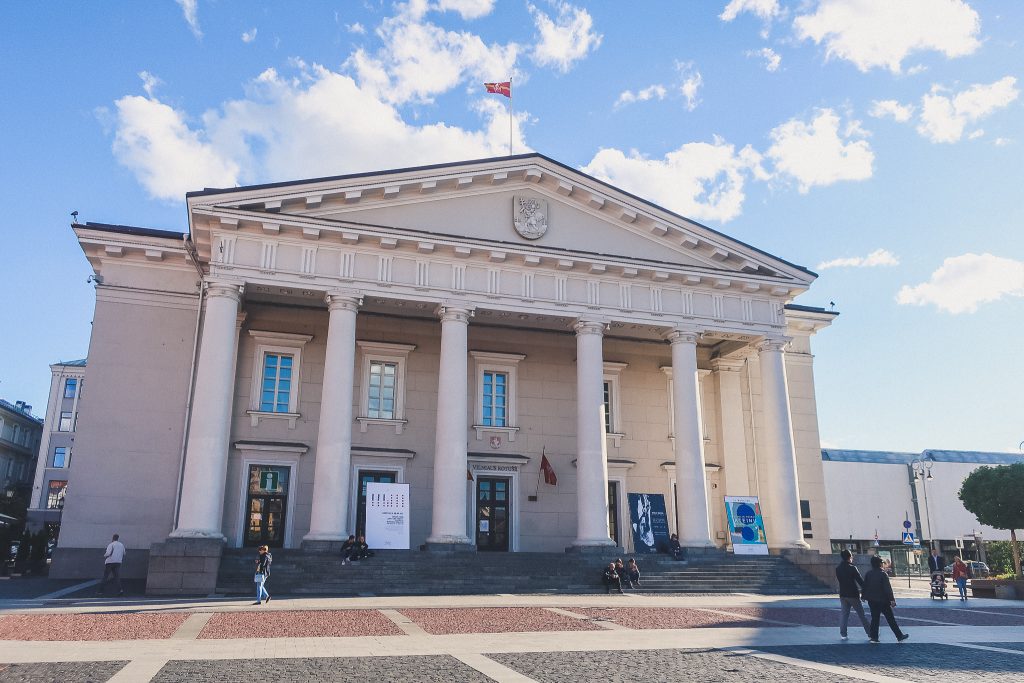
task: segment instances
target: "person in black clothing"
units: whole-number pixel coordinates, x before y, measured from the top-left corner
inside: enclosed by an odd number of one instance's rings
[[[342,565],[346,564],[351,560],[357,544],[355,535],[350,535],[347,540],[343,544],[341,549]]]
[[[930,573],[943,573],[945,565],[943,559],[939,553],[938,549],[933,548],[928,559]]]
[[[882,569],[882,559],[877,556],[871,556],[872,569],[864,576],[862,591],[864,599],[868,601],[871,614],[869,637],[871,643],[879,643],[879,629],[880,617],[884,615],[897,640],[901,642],[909,638],[909,634],[903,633],[896,621],[892,609],[896,603],[888,575]]]
[[[841,603],[840,638],[845,641],[848,637],[847,629],[851,608],[856,612],[866,633],[870,637],[871,631],[862,606],[861,589],[863,585],[863,579],[858,569],[853,563],[853,554],[848,550],[843,550],[841,554],[842,560],[836,568],[835,573],[839,586],[839,595]]]
[[[669,554],[671,554],[675,560],[684,560],[684,551],[679,542],[677,534],[672,534],[669,542],[668,549]]]
[[[606,593],[610,593],[611,587],[616,587],[619,593],[623,593],[619,574],[616,569],[616,565],[614,562],[610,562],[608,566],[604,571],[602,580],[606,588]]]
[[[270,602],[271,597],[264,585],[269,577],[270,566],[272,562],[272,558],[267,545],[262,545],[258,547],[258,555],[255,561],[255,568],[256,600],[255,605],[260,605],[262,601]]]
[[[368,545],[365,540],[365,536],[360,535],[355,543],[355,545],[349,556],[352,561],[355,561],[373,556],[373,552],[370,551]]]

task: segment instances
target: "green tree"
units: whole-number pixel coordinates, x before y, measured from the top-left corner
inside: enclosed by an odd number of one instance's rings
[[[1010,530],[1014,570],[1017,575],[1021,576],[1021,557],[1015,530],[1024,528],[1024,462],[1010,465],[992,467],[984,466],[978,468],[965,478],[958,495],[966,509],[974,514],[980,523],[999,529]]]
[[[1010,541],[992,541],[986,543],[986,549],[985,553],[987,562],[993,575],[1010,574],[1013,570],[1013,552]],[[1024,552],[1024,543],[1017,541],[1018,552]]]

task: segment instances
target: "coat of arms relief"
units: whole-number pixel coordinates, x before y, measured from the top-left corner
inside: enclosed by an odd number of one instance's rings
[[[516,194],[513,198],[513,220],[515,229],[519,235],[527,239],[538,239],[546,233],[548,228],[548,204],[546,200]]]

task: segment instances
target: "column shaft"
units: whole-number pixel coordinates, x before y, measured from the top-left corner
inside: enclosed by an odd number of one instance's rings
[[[716,379],[719,398],[719,436],[721,445],[725,478],[725,495],[734,496],[750,496],[750,491],[746,445],[746,433],[743,414],[741,384],[742,360],[714,359],[711,364]]]
[[[359,298],[351,295],[328,294],[329,323],[316,454],[310,531],[303,539],[307,541],[339,541],[347,538],[347,529],[350,489],[353,390],[355,366],[355,331]]]
[[[810,547],[804,542],[799,502],[799,494],[795,451],[783,351],[784,340],[767,340],[758,346],[761,378],[763,426],[760,432],[761,437],[759,451],[766,464],[768,479],[766,488],[768,508],[772,517],[766,523],[769,545],[773,547]]]
[[[711,541],[707,499],[696,353],[697,334],[676,330],[668,335],[672,351],[674,443],[676,479],[676,502],[679,542],[682,546],[704,547],[713,545]]]
[[[223,504],[230,435],[235,362],[237,351],[236,321],[240,299],[240,291],[237,285],[212,284],[207,289],[200,350],[196,373],[193,404],[190,419],[178,522],[171,536],[223,538],[221,514]]]
[[[603,339],[604,323],[581,321],[575,325],[577,344],[577,508],[577,537],[573,546],[614,546],[614,541],[610,539],[608,525],[608,492],[607,461],[603,395]]]
[[[433,491],[432,532],[426,541],[436,544],[468,544],[472,542],[467,535],[467,442],[468,420],[467,414],[468,364],[468,322],[471,312],[465,308],[443,307],[441,314],[441,346],[437,400],[436,407],[437,411]]]

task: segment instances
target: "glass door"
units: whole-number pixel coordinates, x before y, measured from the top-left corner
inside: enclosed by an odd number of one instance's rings
[[[478,551],[508,551],[511,532],[511,479],[479,476],[477,480],[476,544]]]
[[[251,547],[265,544],[272,548],[279,548],[284,546],[286,512],[291,468],[287,466],[250,465],[247,501],[247,524],[244,539],[244,546]]]
[[[367,498],[367,484],[371,482],[378,483],[397,483],[397,473],[393,471],[359,470],[358,478],[359,484],[359,498],[357,508],[356,525],[355,536],[365,535],[366,506]]]

